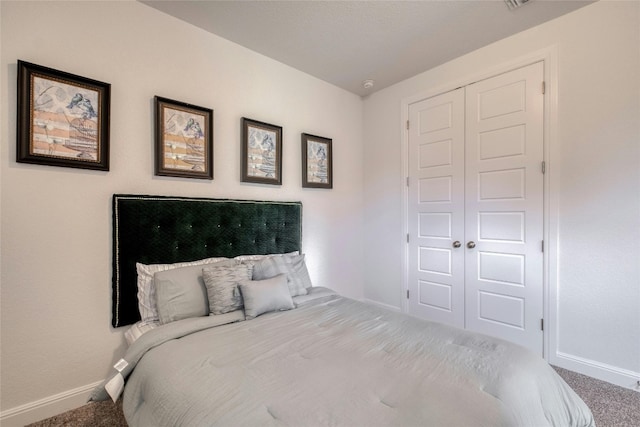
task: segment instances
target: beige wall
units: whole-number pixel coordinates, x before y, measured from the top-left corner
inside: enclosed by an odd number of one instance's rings
[[[640,371],[640,206],[640,2],[601,1],[493,44],[371,95],[364,102],[365,230],[376,230],[375,234],[365,232],[365,297],[398,308],[402,307],[403,287],[397,278],[402,276],[404,267],[403,218],[403,146],[402,105],[418,95],[453,89],[469,79],[525,56],[545,50],[558,52],[553,71],[558,76],[550,89],[552,107],[557,113],[550,131],[549,164],[551,213],[549,217],[554,256],[550,261],[549,295],[547,333],[551,337],[548,353],[550,362],[634,388]]]
[[[1,148],[0,152],[1,204],[1,407],[3,411],[30,404],[101,380],[124,351],[123,329],[111,329],[111,194],[131,193],[271,200],[301,200],[303,204],[303,245],[314,284],[329,286],[351,297],[362,297],[362,103],[361,98],[156,11],[138,2],[1,2]],[[16,163],[16,63],[19,59],[111,83],[111,168],[108,173]],[[215,177],[214,181],[158,177],[153,174],[153,100],[154,94],[215,109]],[[243,116],[283,126],[283,186],[240,184],[240,120]],[[333,138],[334,186],[333,190],[301,189],[300,140],[301,131]]]

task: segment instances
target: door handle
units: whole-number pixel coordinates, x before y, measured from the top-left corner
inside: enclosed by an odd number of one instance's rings
[[[471,241],[470,240],[467,244],[467,248],[471,249],[475,248],[476,245],[475,242]]]
[[[454,241],[452,245],[454,248],[458,248],[461,247],[461,242],[459,241]]]

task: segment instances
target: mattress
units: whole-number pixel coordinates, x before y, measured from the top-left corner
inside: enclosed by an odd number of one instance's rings
[[[325,290],[299,301],[296,309],[265,314],[251,320],[216,326],[210,316],[177,321],[146,332],[133,343],[124,358],[128,364],[122,373],[127,380],[123,401],[124,414],[130,426],[463,426],[595,426],[592,414],[585,404],[542,358],[519,346],[494,338],[415,318],[340,296]],[[108,398],[102,385],[94,394],[94,399]]]

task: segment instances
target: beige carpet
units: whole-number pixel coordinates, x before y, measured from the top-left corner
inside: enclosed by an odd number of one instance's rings
[[[102,402],[91,402],[81,407],[55,416],[29,425],[28,427],[56,427],[60,426],[77,427],[128,427],[122,412],[122,401],[120,400],[116,403],[110,400]]]
[[[598,427],[640,427],[640,392],[634,391],[567,370],[557,367],[553,367],[591,409]]]
[[[620,387],[560,368],[554,368],[586,403],[592,411],[598,427],[640,427],[640,393]],[[29,425],[28,427],[55,427],[59,426],[80,427],[128,427],[122,412],[121,401],[114,404],[111,400],[104,402],[93,402],[71,411]]]

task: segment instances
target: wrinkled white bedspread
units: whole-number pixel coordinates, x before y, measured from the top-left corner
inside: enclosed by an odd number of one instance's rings
[[[130,426],[532,426],[595,426],[591,413],[583,402],[543,359],[518,346],[497,339],[418,319],[339,296],[332,296],[313,301],[292,311],[266,314],[252,320],[210,328],[206,326],[208,318],[189,319],[160,327],[145,334],[131,346],[125,358],[132,366],[140,359],[128,380],[124,393],[124,414]]]

